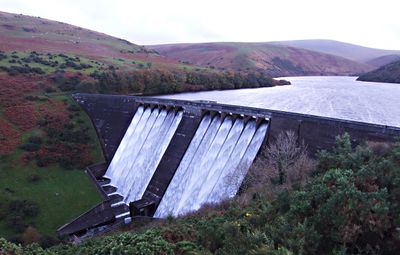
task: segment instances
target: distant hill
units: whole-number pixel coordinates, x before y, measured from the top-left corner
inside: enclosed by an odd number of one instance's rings
[[[20,51],[33,50],[51,52],[59,52],[80,53],[85,55],[98,56],[113,56],[128,53],[148,53],[143,47],[133,44],[128,41],[109,36],[105,34],[93,31],[64,23],[41,18],[23,15],[0,12],[0,50],[6,51],[9,50],[15,50]]]
[[[87,57],[93,60],[97,60],[108,65],[113,65],[127,70],[136,69],[143,62],[152,62],[153,67],[160,66],[164,68],[181,68],[181,64],[177,62],[159,55],[152,51],[123,39],[117,38],[101,33],[68,24],[42,18],[10,13],[0,12],[0,50],[6,52],[11,51],[28,52],[33,51],[51,53],[57,53],[72,54]],[[138,63],[133,63],[129,60],[138,60]]]
[[[396,61],[398,62],[391,63],[381,67],[373,71],[364,74],[360,76],[357,80],[363,81],[378,82],[399,83],[400,83],[400,61]]]
[[[367,63],[373,66],[379,67],[382,66],[398,61],[400,61],[400,54],[398,55],[386,55],[369,60]]]
[[[270,42],[278,45],[284,45],[306,49],[325,53],[343,57],[352,60],[368,64],[381,64],[378,62],[374,63],[374,62],[368,63],[372,60],[386,55],[400,55],[400,50],[388,50],[371,48],[343,42],[332,40],[294,40],[292,41],[284,41]]]
[[[368,65],[349,60],[344,58],[314,51],[282,45],[267,43],[196,43],[192,44],[151,45],[146,47],[155,50],[161,54],[175,59],[184,63],[193,64],[214,68],[230,70],[249,70],[254,69],[262,71],[273,76],[314,75],[348,75],[356,73],[361,73],[372,69]]]

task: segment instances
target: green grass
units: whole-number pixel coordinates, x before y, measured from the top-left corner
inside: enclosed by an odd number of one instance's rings
[[[34,225],[41,235],[46,235],[55,236],[57,228],[78,216],[101,201],[101,197],[92,183],[82,169],[64,170],[57,165],[53,165],[42,168],[36,166],[35,161],[28,163],[22,163],[21,158],[24,152],[18,147],[13,154],[6,156],[0,158],[0,202],[16,200],[27,200],[37,203],[39,210],[39,214],[27,223]],[[90,149],[95,163],[103,160],[102,151],[94,129],[90,127],[90,134],[92,143]],[[76,127],[86,126],[93,127],[89,117],[82,111],[74,112],[75,115],[72,121],[84,121]],[[7,226],[4,220],[0,220],[0,237],[10,238],[18,234],[11,228]],[[29,137],[41,135],[43,131],[37,128],[22,134],[21,138],[22,144],[27,142]],[[70,105],[75,103],[70,96],[54,96],[53,98],[65,102]],[[29,182],[28,177],[33,174],[40,176],[40,180],[36,182]]]
[[[40,68],[47,74],[54,72],[59,69],[66,71],[76,72],[80,72],[85,74],[89,74],[93,72],[102,68],[100,64],[93,60],[85,57],[79,56],[80,61],[73,61],[77,64],[90,64],[92,67],[79,70],[69,67],[63,69],[59,68],[59,66],[66,63],[66,58],[62,57],[57,54],[52,54],[52,59],[46,54],[42,53],[41,52],[39,56],[44,60],[53,62],[57,61],[58,65],[54,67],[41,64],[41,63],[32,62],[28,63],[22,61],[22,59],[30,56],[30,52],[23,52],[19,51],[14,53],[10,52],[5,52],[6,57],[8,58],[0,60],[0,66],[6,67],[8,68],[12,66],[22,66],[27,63],[29,67],[34,68]],[[13,59],[17,61],[20,60],[22,64],[18,63],[9,63],[9,60]],[[70,54],[63,54],[71,58],[74,58],[78,55]],[[18,56],[18,58],[12,58],[11,55]]]
[[[100,162],[104,161],[104,158],[102,153],[102,149],[93,124],[90,119],[88,115],[83,111],[78,111],[80,112],[74,112],[78,115],[73,118],[74,125],[75,123],[77,127],[86,127],[84,126],[90,127],[89,132],[90,137],[92,142],[91,147],[92,145],[91,150],[94,162]],[[67,95],[60,95],[58,96],[54,96],[55,99],[67,102],[70,105],[78,105],[72,98],[71,96]],[[78,125],[76,122],[79,119],[83,121],[83,123]]]
[[[9,156],[0,162],[0,188],[0,201],[21,200],[28,200],[37,203],[39,207],[39,215],[31,221],[41,234],[55,236],[57,228],[64,224],[101,201],[101,198],[85,173],[81,170],[65,170],[61,169],[57,166],[42,168],[37,167],[31,164],[25,165],[18,162],[22,151],[17,150],[14,154]],[[4,222],[0,222],[0,236],[6,237],[10,237],[16,234],[13,230],[7,227]],[[37,174],[42,178],[36,182],[29,182],[28,177],[33,174]],[[7,192],[7,188],[13,192]]]
[[[134,61],[137,66],[140,63],[144,64],[144,65],[148,63],[140,60],[135,60],[123,58],[107,57],[105,57],[101,59],[103,62],[108,64],[113,65],[120,67],[123,67],[129,69],[133,69],[131,70],[137,69],[133,66],[128,65],[131,64],[133,65],[132,61]]]
[[[191,71],[207,71],[214,72],[214,70],[210,68],[197,66],[190,65],[184,64],[178,64],[177,67],[178,68],[182,70]]]

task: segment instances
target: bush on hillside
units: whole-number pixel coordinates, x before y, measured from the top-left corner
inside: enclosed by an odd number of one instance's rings
[[[296,253],[319,254],[324,254],[342,251],[353,254],[382,253],[400,253],[400,238],[397,230],[400,225],[400,209],[398,201],[400,201],[400,143],[396,143],[385,155],[378,155],[365,145],[352,148],[349,136],[345,135],[337,138],[337,147],[331,152],[323,151],[318,154],[318,169],[317,176],[310,180],[304,187],[292,192],[281,193],[275,202],[278,206],[279,210],[272,214],[268,221],[276,223],[266,229],[275,234],[274,240],[288,248]]]
[[[244,199],[246,195],[251,195],[251,190],[255,190],[258,192],[263,192],[273,197],[279,190],[285,189],[289,189],[293,186],[303,185],[311,172],[315,170],[315,162],[309,157],[307,148],[302,141],[298,141],[298,138],[293,131],[287,131],[279,134],[276,141],[272,141],[267,147],[261,150],[261,153],[251,167],[241,187],[243,195],[241,198]]]
[[[40,241],[40,235],[38,231],[33,227],[32,226],[28,226],[24,231],[21,237],[24,246],[35,243],[39,243]]]
[[[40,144],[38,144],[29,142],[24,144],[23,144],[19,146],[21,149],[29,152],[34,152],[39,150],[40,148]]]
[[[38,205],[34,202],[26,200],[13,200],[7,203],[7,215],[5,219],[9,228],[16,230],[14,231],[20,232],[24,231],[28,225],[28,220],[29,220],[37,216],[39,209]]]

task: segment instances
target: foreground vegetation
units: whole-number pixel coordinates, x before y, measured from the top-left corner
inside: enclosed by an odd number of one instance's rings
[[[44,250],[37,245],[22,247],[0,239],[0,250],[5,254],[400,254],[400,142],[393,144],[372,143],[352,148],[348,134],[337,139],[337,146],[331,152],[321,151],[315,163],[306,156],[303,147],[299,146],[290,148],[293,143],[292,134],[284,134],[280,139],[280,143],[288,146],[275,145],[266,150],[266,154],[253,167],[246,183],[246,191],[233,200],[224,202],[215,206],[206,206],[196,213],[182,218],[169,218],[140,228],[93,239],[78,245],[60,245]]]

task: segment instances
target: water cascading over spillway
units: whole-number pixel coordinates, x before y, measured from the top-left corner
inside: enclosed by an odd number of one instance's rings
[[[175,132],[182,118],[182,112],[180,111],[153,108],[140,106],[136,112],[111,162],[104,176],[112,181],[109,184],[117,188],[116,193],[123,197],[123,202],[127,204],[141,198],[157,167]]]
[[[169,215],[178,216],[199,209],[203,204],[219,202],[236,194],[256,155],[264,140],[268,127],[268,123],[263,123],[257,127],[256,120],[252,118],[246,122],[241,118],[234,119],[230,116],[223,118],[218,115],[213,117],[210,115],[205,115],[202,120],[179,166],[160,203],[154,216],[162,218]]]

